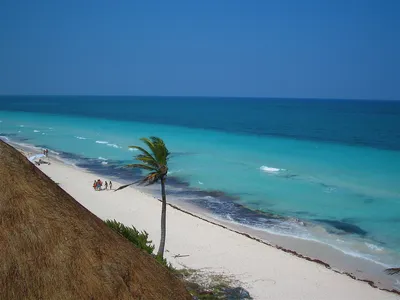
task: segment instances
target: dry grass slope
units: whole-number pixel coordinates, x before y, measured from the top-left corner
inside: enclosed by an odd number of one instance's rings
[[[147,254],[134,247],[125,239],[112,231],[98,218],[78,203],[12,147],[0,141],[0,299],[147,299],[191,299],[183,284]]]

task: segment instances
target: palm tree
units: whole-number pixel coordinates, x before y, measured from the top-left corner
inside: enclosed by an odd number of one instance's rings
[[[400,268],[388,268],[390,269],[386,269],[385,272],[390,275],[400,274]]]
[[[150,150],[150,152],[139,146],[129,146],[129,148],[140,150],[141,154],[136,155],[135,159],[141,163],[131,164],[125,167],[138,168],[149,172],[144,178],[137,182],[132,183],[119,187],[116,191],[123,189],[135,183],[150,185],[160,181],[161,185],[162,202],[161,223],[161,238],[157,256],[162,259],[164,253],[166,234],[166,198],[165,183],[168,171],[168,161],[170,153],[167,148],[163,140],[160,138],[153,136],[149,138],[141,138],[140,140],[144,142]]]

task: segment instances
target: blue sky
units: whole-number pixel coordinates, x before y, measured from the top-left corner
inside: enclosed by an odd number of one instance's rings
[[[221,1],[210,0],[196,1],[142,1],[60,0],[34,1],[2,0],[0,4],[0,94],[76,94],[230,96],[322,98],[400,99],[400,0],[341,0]]]

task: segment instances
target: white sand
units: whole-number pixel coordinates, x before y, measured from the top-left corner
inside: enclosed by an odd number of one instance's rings
[[[321,299],[344,300],[355,300],[360,299],[367,300],[400,299],[397,295],[376,289],[363,282],[354,280],[344,275],[336,273],[316,263],[305,260],[272,247],[263,244],[233,232],[194,217],[168,206],[167,211],[167,236],[165,257],[176,267],[186,267],[231,275],[241,282],[255,299],[304,300]],[[100,178],[105,181],[110,179],[53,161],[51,165],[42,165],[38,167],[43,171],[85,207],[102,219],[114,219],[127,225],[133,225],[140,230],[146,230],[157,247],[160,236],[160,221],[161,203],[156,199],[133,188],[128,188],[117,192],[105,191],[97,192],[92,189],[93,179]],[[175,255],[189,255],[184,257],[174,258]],[[118,182],[113,182],[115,188],[119,186]]]

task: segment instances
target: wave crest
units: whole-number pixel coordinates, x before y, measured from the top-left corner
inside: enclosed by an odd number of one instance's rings
[[[115,144],[107,143],[107,146],[115,148],[119,149],[117,148],[121,148],[121,147]]]
[[[271,173],[276,173],[282,170],[285,170],[283,169],[276,168],[265,166],[264,165],[260,167],[260,170],[264,172]]]

